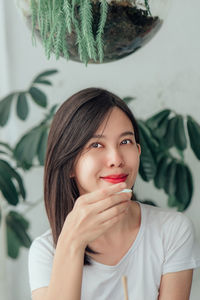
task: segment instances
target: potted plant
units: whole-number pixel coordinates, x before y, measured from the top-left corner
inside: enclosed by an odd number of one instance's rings
[[[33,42],[35,45],[35,35],[41,38],[47,58],[50,58],[51,53],[54,53],[57,59],[61,56],[70,59],[86,63],[100,63],[113,61],[124,57],[134,52],[150,40],[161,27],[163,20],[151,9],[149,0],[61,0],[57,1],[49,0],[18,0],[18,5],[26,18],[28,24],[32,26]],[[158,6],[160,5],[159,0],[154,0]]]

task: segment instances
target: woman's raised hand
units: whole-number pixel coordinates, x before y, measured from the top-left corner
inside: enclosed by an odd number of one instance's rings
[[[103,234],[110,228],[118,222],[125,214],[130,203],[131,196],[132,192],[116,194],[126,188],[126,183],[122,183],[116,184],[97,190],[93,192],[82,195],[77,199],[74,206],[72,210],[68,215],[66,219],[61,233],[62,237],[64,236],[77,244],[81,247],[85,248],[88,244],[96,239]]]

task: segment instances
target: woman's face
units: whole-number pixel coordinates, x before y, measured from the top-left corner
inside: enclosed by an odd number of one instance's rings
[[[125,113],[117,107],[114,107],[109,117],[105,119],[92,138],[88,142],[85,146],[81,154],[76,160],[73,174],[72,174],[76,182],[80,195],[90,192],[103,187],[123,181],[127,182],[127,188],[132,188],[138,172],[140,152],[141,152],[140,147],[135,141],[134,130],[131,122]],[[102,137],[94,137],[103,135]],[[105,178],[109,176],[112,177]]]

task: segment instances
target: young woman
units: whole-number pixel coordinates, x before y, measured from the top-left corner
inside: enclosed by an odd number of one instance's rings
[[[191,222],[181,213],[167,211],[135,201],[132,192],[138,171],[141,150],[139,142],[139,136],[137,124],[132,113],[125,103],[117,96],[105,90],[96,88],[89,88],[75,94],[62,104],[55,116],[49,134],[46,157],[44,180],[44,195],[46,209],[51,229],[33,241],[29,254],[29,274],[33,300],[124,300],[123,288],[121,280],[122,276],[127,276],[129,300],[189,300],[193,269],[200,265],[200,256],[195,253],[193,232]]]

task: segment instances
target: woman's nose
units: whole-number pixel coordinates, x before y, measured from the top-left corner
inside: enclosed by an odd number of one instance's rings
[[[110,167],[120,167],[124,165],[124,161],[122,153],[120,153],[119,149],[110,149],[107,154],[107,165]]]

